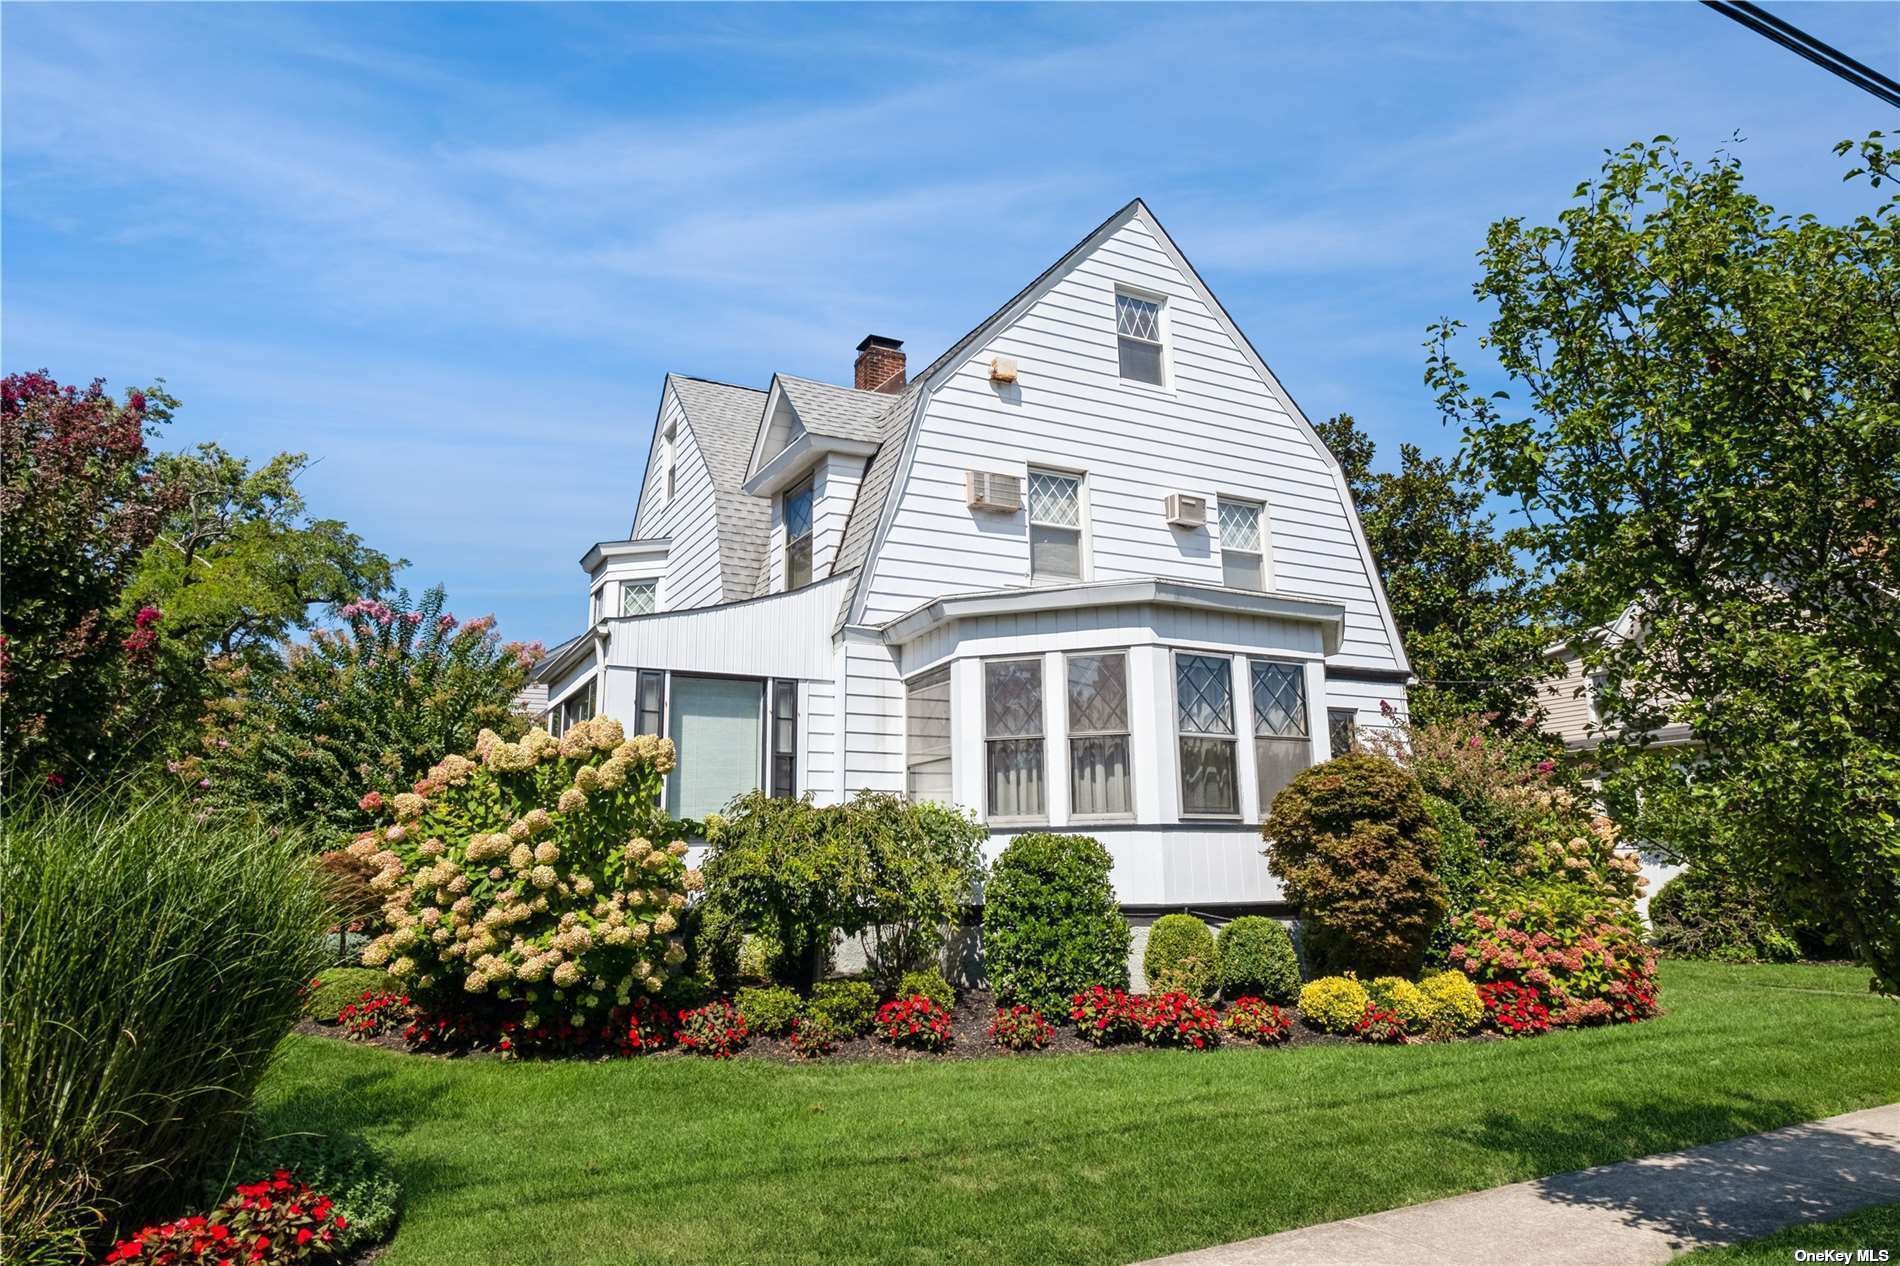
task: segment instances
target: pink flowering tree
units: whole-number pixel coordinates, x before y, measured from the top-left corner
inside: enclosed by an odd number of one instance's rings
[[[342,831],[360,828],[366,820],[363,797],[408,791],[444,752],[469,750],[485,728],[510,737],[524,728],[509,706],[541,652],[538,644],[503,643],[490,616],[464,621],[447,612],[443,590],[436,586],[411,606],[406,590],[391,602],[361,599],[338,608],[339,627],[315,630],[308,641],[284,646],[282,670],[261,673],[242,660],[224,666],[229,694],[212,705],[199,753],[173,763],[172,770],[220,810],[251,811],[282,825],[325,825]]]

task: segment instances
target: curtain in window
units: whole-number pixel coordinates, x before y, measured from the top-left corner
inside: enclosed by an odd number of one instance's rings
[[[950,713],[950,671],[946,666],[912,679],[907,691],[907,792],[912,800],[930,800],[949,803],[953,797]]]
[[[988,813],[993,818],[1039,818],[1046,814],[1042,701],[1042,666],[1040,660],[1015,660],[985,663],[985,709],[988,762]]]
[[[1080,816],[1128,814],[1131,810],[1129,743],[1129,710],[1125,654],[1071,655],[1067,660],[1067,682],[1073,814]]]
[[[763,737],[762,728],[763,683],[759,681],[673,675],[669,733],[677,749],[679,762],[669,776],[668,811],[675,817],[703,818],[707,813],[723,810],[733,797],[759,788]]]
[[[1183,813],[1229,815],[1239,812],[1233,713],[1231,662],[1228,658],[1182,654],[1176,657],[1176,685]]]

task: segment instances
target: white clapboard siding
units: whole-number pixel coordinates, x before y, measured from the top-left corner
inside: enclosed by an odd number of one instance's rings
[[[1395,682],[1372,682],[1334,678],[1325,681],[1325,709],[1353,708],[1355,715],[1355,726],[1363,737],[1393,728],[1408,712],[1406,685]],[[1315,715],[1314,724],[1326,724],[1325,710],[1320,710]],[[1388,716],[1383,705],[1390,705],[1393,715]]]
[[[1575,744],[1601,737],[1592,730],[1594,720],[1581,658],[1572,652],[1549,662],[1554,676],[1540,685],[1538,701],[1545,714],[1543,729],[1568,743]]]
[[[854,631],[845,632],[843,646],[846,664],[842,754],[846,794],[862,790],[897,792],[904,791],[903,687],[892,651],[877,639]]]
[[[881,623],[942,594],[1026,583],[1028,564],[1026,516],[971,512],[963,503],[963,471],[973,468],[1018,473],[1033,464],[1087,473],[1089,579],[1153,576],[1220,583],[1221,567],[1214,505],[1221,493],[1266,504],[1271,588],[1342,602],[1347,610],[1344,642],[1334,662],[1389,670],[1398,664],[1346,506],[1326,458],[1283,407],[1139,219],[1132,219],[1069,269],[1014,321],[968,357],[929,399],[910,466],[899,474],[897,507],[868,581],[864,622]],[[1118,282],[1167,296],[1171,390],[1125,384],[1118,378],[1113,291]],[[1210,526],[1197,532],[1172,529],[1163,518],[1163,498],[1172,491],[1206,497]],[[998,354],[1019,361],[1019,383],[1002,389],[988,381],[988,364]]]
[[[634,525],[633,539],[672,538],[673,543],[660,593],[661,607],[669,611],[710,605],[722,601],[720,558],[713,482],[686,415],[669,382],[663,392],[661,412],[653,452]],[[675,495],[669,500],[663,497],[664,472],[658,437],[670,422],[675,428]]]
[[[720,606],[609,620],[609,664],[617,668],[649,668],[763,677],[825,679],[834,674],[830,631],[845,580],[839,577],[789,593]]]
[[[801,789],[812,793],[819,803],[830,803],[836,800],[839,740],[836,682],[832,678],[807,681],[802,698],[803,707],[800,718],[803,751]]]
[[[829,453],[819,467],[814,479],[813,577],[825,577],[831,575],[850,513],[863,477],[865,458]]]

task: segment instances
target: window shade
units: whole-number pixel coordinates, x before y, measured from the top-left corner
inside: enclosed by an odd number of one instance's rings
[[[762,722],[763,683],[758,681],[683,676],[676,674],[672,679],[669,733],[677,749],[679,762],[669,777],[668,808],[674,817],[702,818],[708,813],[723,810],[733,797],[759,788],[763,737]]]

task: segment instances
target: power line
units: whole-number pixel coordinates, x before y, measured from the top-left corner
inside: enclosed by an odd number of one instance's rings
[[[1900,106],[1900,84],[1787,22],[1770,14],[1749,0],[1701,0],[1706,6],[1799,55],[1891,105]]]

